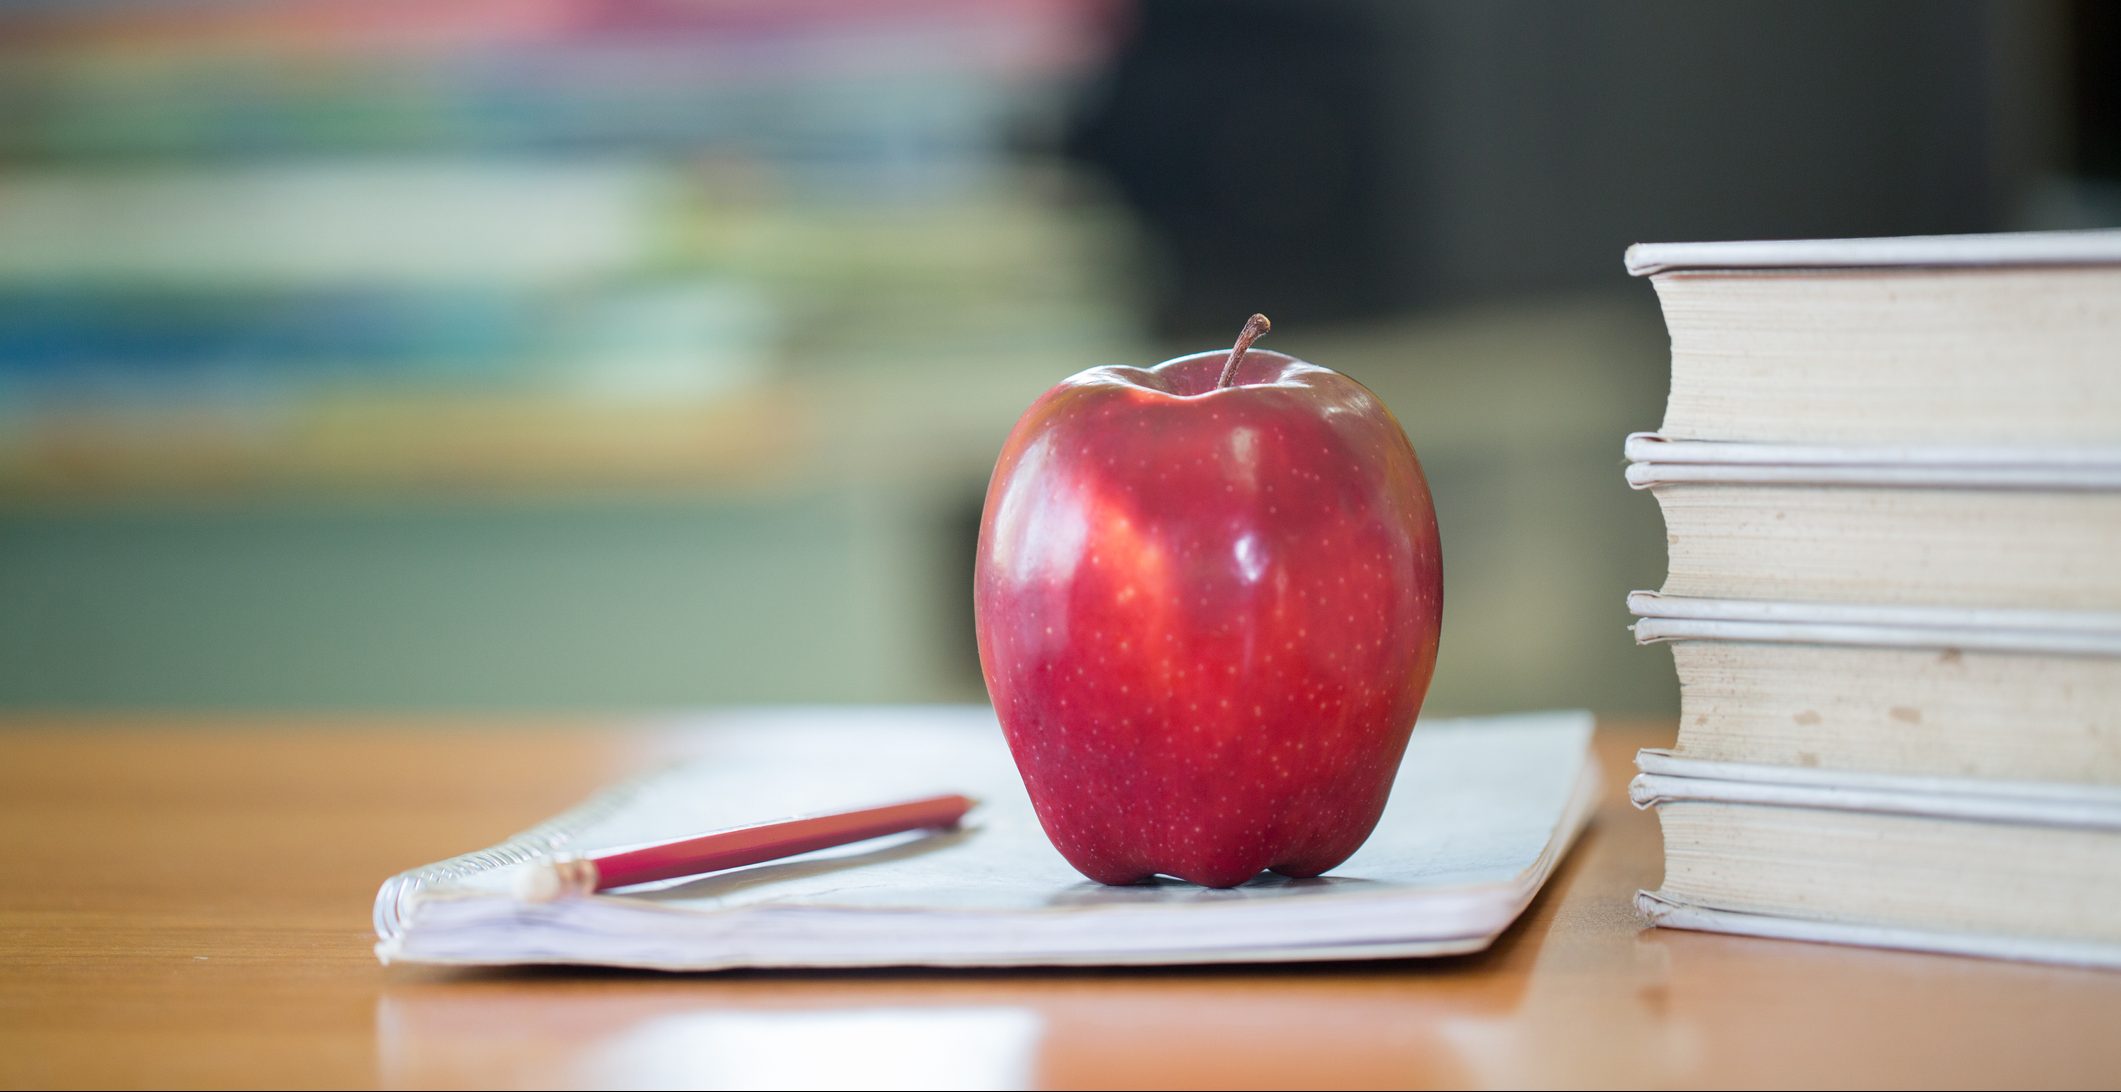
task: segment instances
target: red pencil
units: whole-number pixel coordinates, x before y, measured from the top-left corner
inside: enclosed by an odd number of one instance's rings
[[[912,830],[954,827],[977,802],[967,796],[951,794],[850,811],[773,821],[676,840],[615,849],[588,857],[556,856],[525,872],[517,884],[517,894],[528,901],[548,901],[565,895],[584,894],[744,866]]]

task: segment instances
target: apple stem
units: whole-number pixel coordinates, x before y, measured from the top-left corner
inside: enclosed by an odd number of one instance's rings
[[[1255,313],[1249,317],[1237,338],[1218,380],[1217,389],[1225,389],[1234,385],[1237,372],[1244,357],[1254,341],[1271,330],[1271,323],[1265,315]]]

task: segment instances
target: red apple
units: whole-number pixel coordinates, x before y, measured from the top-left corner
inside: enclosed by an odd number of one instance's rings
[[[1441,620],[1441,560],[1433,504],[1414,450],[1397,420],[1371,391],[1337,372],[1249,345],[1268,323],[1255,315],[1234,349],[1185,356],[1148,368],[1098,366],[1063,381],[1032,403],[1005,443],[987,492],[977,556],[975,596],[979,651],[987,688],[1042,825],[1061,855],[1090,879],[1120,885],[1162,874],[1221,888],[1270,870],[1298,878],[1320,874],[1346,860],[1368,836],[1382,811],[1433,671]]]

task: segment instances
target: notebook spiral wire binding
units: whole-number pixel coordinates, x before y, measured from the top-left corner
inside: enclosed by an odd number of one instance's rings
[[[418,893],[429,886],[554,855],[583,830],[607,818],[635,800],[661,773],[654,773],[618,785],[495,846],[459,856],[389,878],[380,889],[372,915],[378,938],[387,939],[397,936]]]

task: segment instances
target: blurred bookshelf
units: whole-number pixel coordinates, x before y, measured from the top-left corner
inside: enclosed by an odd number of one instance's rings
[[[596,166],[591,204],[680,190],[685,208],[566,210],[565,194],[508,195],[512,188],[575,190],[579,166],[360,165],[270,171],[241,226],[203,228],[232,197],[200,192],[198,210],[160,208],[166,181],[203,192],[231,179],[127,178],[118,197],[35,176],[0,191],[0,239],[30,236],[57,220],[179,224],[165,233],[117,231],[99,255],[95,230],[44,231],[45,247],[14,246],[0,271],[0,490],[13,497],[106,497],[174,490],[300,492],[310,489],[733,487],[814,477],[859,456],[841,441],[877,437],[875,375],[911,361],[895,380],[943,392],[894,444],[948,443],[950,421],[989,419],[964,399],[1001,388],[1012,397],[1087,360],[1132,359],[1141,344],[1126,309],[1121,221],[1091,196],[1040,199],[1068,185],[1023,166],[1010,177],[917,201],[733,202],[706,213],[707,184],[682,189],[651,170]],[[256,210],[320,174],[343,193],[315,203],[339,216],[373,199],[374,213],[300,240],[307,194],[250,248],[219,240],[260,229]],[[556,210],[575,221],[571,240],[518,241],[509,225]],[[408,217],[423,197],[462,188],[470,214],[443,207]],[[616,238],[590,239],[582,224],[601,220]],[[79,215],[55,217],[39,207],[72,202]]]
[[[0,9],[0,561],[0,703],[35,706],[649,706],[735,700],[866,700],[977,694],[958,639],[957,542],[1003,431],[1043,386],[1091,361],[1140,359],[1124,215],[1092,179],[1045,153],[1069,96],[1112,46],[1114,5],[1096,0],[798,0],[482,0],[26,3]]]
[[[1113,215],[1081,180],[1010,147],[1044,125],[1108,39],[1105,5],[1074,0],[777,4],[683,0],[488,0],[468,5],[227,0],[183,5],[129,0],[106,4],[23,3],[0,15],[0,493],[19,499],[329,489],[732,487],[815,471],[809,440],[847,431],[821,416],[805,389],[899,352],[1006,369],[1017,356],[1112,349],[1128,327]]]

